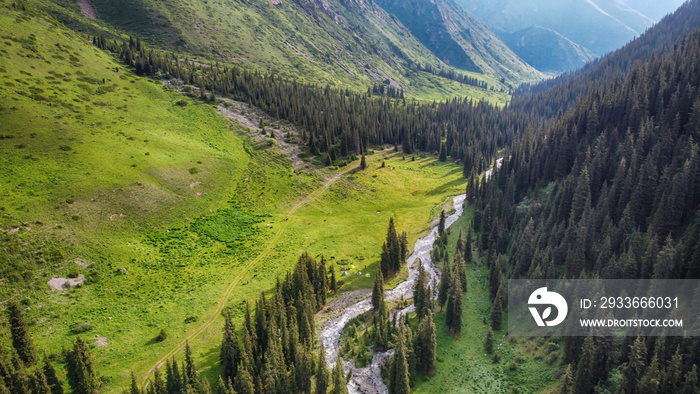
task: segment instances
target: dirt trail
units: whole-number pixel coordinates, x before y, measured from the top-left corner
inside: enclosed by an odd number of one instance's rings
[[[216,309],[206,321],[194,331],[185,337],[176,347],[160,358],[154,366],[150,368],[143,380],[144,387],[148,387],[148,380],[152,375],[156,369],[161,368],[167,360],[174,356],[184,348],[188,342],[196,337],[212,325],[215,320],[219,317],[231,294],[243,277],[273,249],[282,234],[288,226],[289,221],[278,224],[279,228],[267,245],[256,258],[250,261],[245,267],[232,281],[219,301]],[[316,199],[328,189],[332,184],[343,176],[359,167],[359,163],[354,163],[349,165],[342,171],[329,178],[325,181],[323,186],[306,196],[287,213],[287,218],[289,218],[300,208],[306,204]]]
[[[98,18],[95,10],[88,0],[78,0],[78,3],[83,14],[86,17],[93,20],[97,20]]]

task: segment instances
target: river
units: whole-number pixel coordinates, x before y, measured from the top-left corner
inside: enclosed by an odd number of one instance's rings
[[[385,291],[385,300],[390,301],[396,301],[402,298],[408,299],[413,297],[413,287],[418,274],[418,266],[413,263],[419,259],[429,277],[429,283],[433,291],[433,299],[437,298],[439,281],[441,276],[441,271],[433,264],[430,253],[437,238],[437,226],[432,228],[428,234],[416,241],[412,253],[407,260],[409,272],[408,278],[393,289]],[[381,376],[381,365],[393,355],[393,349],[383,352],[375,352],[369,366],[362,368],[355,367],[352,361],[342,360],[345,371],[353,370],[352,377],[347,386],[349,393],[353,394],[357,393],[370,394],[374,393],[385,394],[389,392]],[[372,309],[370,298],[366,298],[345,308],[340,315],[327,322],[321,330],[320,339],[326,353],[328,365],[332,368],[339,358],[339,340],[343,330],[348,322],[354,318]],[[448,228],[463,214],[465,195],[458,195],[453,198],[455,212],[446,218],[445,227]],[[414,310],[414,304],[401,310],[394,312],[403,315]]]

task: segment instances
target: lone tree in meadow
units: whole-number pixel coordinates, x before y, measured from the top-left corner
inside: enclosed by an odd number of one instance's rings
[[[360,169],[364,170],[365,168],[366,170],[367,166],[366,159],[364,154],[362,154],[361,159],[360,165]]]
[[[72,389],[74,394],[91,394],[99,388],[99,383],[94,363],[87,344],[78,336],[72,350],[68,354],[66,360],[66,366],[68,381]]]
[[[34,365],[37,361],[37,354],[25,320],[24,315],[18,303],[13,300],[9,300],[7,310],[13,346],[23,363],[27,366]]]

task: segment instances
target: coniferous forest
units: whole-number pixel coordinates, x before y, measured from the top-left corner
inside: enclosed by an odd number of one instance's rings
[[[380,368],[390,393],[410,393],[418,379],[428,379],[444,366],[437,357],[439,331],[459,341],[466,327],[486,326],[483,350],[499,363],[495,337],[506,320],[508,279],[700,279],[700,0],[691,0],[627,46],[578,70],[535,85],[519,87],[509,104],[502,107],[463,98],[429,102],[406,97],[401,89],[379,85],[359,91],[298,81],[269,73],[218,63],[202,64],[162,49],[149,48],[139,38],[115,39],[99,33],[89,36],[90,43],[113,56],[139,76],[184,83],[198,100],[213,103],[222,98],[238,100],[292,124],[301,131],[297,143],[328,166],[344,166],[360,157],[359,172],[368,168],[366,157],[374,147],[388,145],[406,155],[434,155],[437,162],[459,162],[472,222],[463,228],[447,230],[445,210],[436,217],[437,237],[429,256],[442,273],[434,286],[420,260],[413,290],[413,312],[400,314],[409,300],[387,302],[385,287],[403,273],[411,253],[408,234],[390,216],[385,238],[372,246],[381,252],[368,297],[372,308],[353,322],[339,354],[367,366],[374,354],[394,349],[390,359]],[[170,358],[151,375],[145,387],[131,370],[130,394],[213,393],[346,393],[350,376],[340,360],[329,369],[316,318],[339,288],[336,267],[320,254],[314,257],[305,251],[272,288],[247,298],[240,323],[224,308],[221,344],[216,353],[219,368],[202,377],[188,342],[181,360]],[[552,343],[561,343],[563,373],[556,391],[562,393],[698,393],[699,337],[591,337],[557,337]],[[76,336],[72,347],[51,355],[36,348],[25,316],[26,306],[9,299],[4,305],[7,346],[0,346],[0,393],[62,394],[67,386],[73,393],[88,394],[100,392],[99,369],[84,338]],[[485,267],[490,308],[483,322],[464,321],[465,303],[474,283],[466,273],[478,263]],[[443,77],[488,90],[488,83],[455,72],[439,70]],[[455,246],[450,246],[450,231],[460,232]],[[53,363],[65,365],[65,383]],[[163,328],[158,340],[168,338]]]

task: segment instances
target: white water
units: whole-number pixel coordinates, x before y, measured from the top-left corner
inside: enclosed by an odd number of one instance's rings
[[[429,284],[433,290],[432,299],[437,298],[438,286],[441,276],[441,271],[433,264],[430,253],[437,238],[437,227],[433,227],[426,236],[417,240],[414,246],[413,252],[407,260],[409,272],[408,278],[393,289],[385,292],[385,300],[390,301],[396,301],[402,298],[408,299],[413,297],[413,287],[418,274],[418,266],[414,266],[415,259],[419,259],[429,278]],[[361,393],[372,393],[387,394],[388,390],[381,377],[380,366],[393,355],[393,348],[387,351],[375,353],[369,366],[364,368],[356,368],[352,362],[343,360],[343,364],[346,374],[351,368],[353,371],[352,378],[348,383],[348,390],[350,394]],[[345,326],[349,321],[371,309],[371,300],[367,298],[345,308],[340,315],[326,323],[321,332],[320,339],[326,353],[328,365],[332,368],[338,360],[339,344],[339,339]],[[465,195],[458,195],[453,198],[455,213],[446,218],[445,228],[448,228],[463,214]],[[397,312],[401,316],[413,310],[414,306],[412,305]]]

